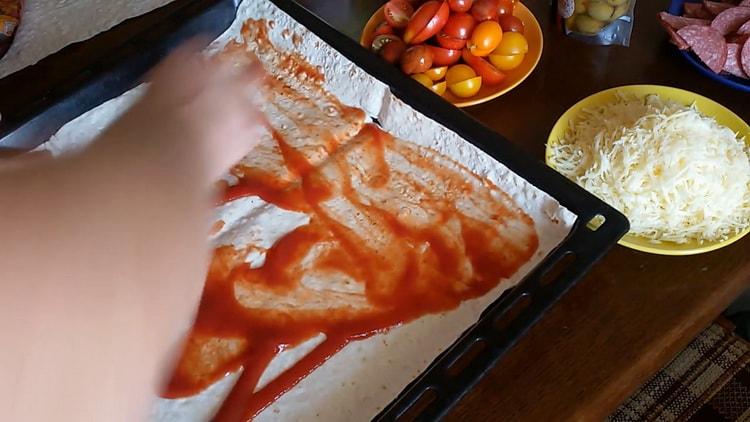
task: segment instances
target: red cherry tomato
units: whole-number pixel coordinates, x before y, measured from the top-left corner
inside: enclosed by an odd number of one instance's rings
[[[391,34],[384,34],[375,36],[371,45],[371,50],[376,53],[377,53],[388,43],[395,41],[401,41],[399,37],[395,35]]]
[[[387,21],[383,21],[379,24],[378,24],[373,32],[373,37],[380,35],[391,34],[395,34],[395,32],[394,28],[389,25]]]
[[[384,7],[384,15],[387,22],[394,28],[405,28],[414,11],[410,3],[405,0],[390,0]]]
[[[492,19],[492,20],[497,19],[498,0],[476,0],[471,9],[471,13],[474,18],[479,22]]]
[[[422,73],[430,69],[433,64],[433,53],[429,47],[425,45],[419,45],[408,48],[401,57],[401,67],[402,71],[408,74]]]
[[[459,50],[463,48],[466,44],[467,40],[459,39],[460,38],[451,37],[443,33],[436,36],[436,40],[439,45],[444,48],[451,49]]]
[[[497,6],[497,15],[499,16],[512,15],[513,13],[514,4],[512,0],[497,0],[498,5]]]
[[[463,13],[457,13],[451,14],[441,32],[451,37],[457,38],[465,40],[469,38],[476,24],[476,20],[470,14],[461,12]]]
[[[450,9],[454,12],[466,12],[470,10],[473,4],[473,0],[450,0],[448,1]]]
[[[464,49],[462,53],[462,58],[478,75],[482,77],[482,82],[487,85],[496,85],[502,83],[506,76],[506,74],[501,71],[489,62],[482,58],[473,55],[468,49]]]
[[[498,22],[504,32],[513,32],[524,33],[524,25],[522,21],[518,18],[512,15],[506,15],[498,17]]]
[[[457,62],[461,57],[461,50],[455,49],[449,49],[428,45],[427,47],[431,50],[433,58],[433,66],[446,66],[451,65]]]
[[[413,14],[406,27],[403,38],[407,44],[420,44],[439,32],[443,27],[448,19],[450,11],[447,2],[432,0],[425,3]]]
[[[406,45],[401,39],[395,39],[383,45],[378,52],[379,56],[389,63],[393,64],[398,62],[406,49]]]

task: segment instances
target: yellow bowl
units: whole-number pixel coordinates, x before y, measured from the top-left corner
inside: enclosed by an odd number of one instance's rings
[[[653,85],[629,85],[605,90],[592,95],[578,102],[564,113],[554,125],[548,138],[545,161],[549,166],[554,168],[550,160],[552,152],[550,146],[556,144],[566,131],[569,123],[575,119],[582,109],[599,106],[615,100],[616,93],[633,94],[643,98],[649,94],[658,94],[662,99],[670,100],[687,105],[695,103],[697,108],[702,114],[714,118],[718,123],[731,129],[745,139],[746,143],[750,146],[750,126],[730,110],[716,102],[707,98],[688,91],[670,87]],[[740,239],[750,231],[750,227],[724,240],[711,242],[707,241],[701,242],[696,240],[681,244],[666,241],[659,243],[654,243],[645,238],[630,234],[625,235],[620,241],[620,245],[644,252],[665,255],[689,255],[709,252],[726,246]]]
[[[458,107],[465,107],[484,103],[506,93],[517,86],[529,76],[537,65],[541,57],[543,46],[543,34],[538,22],[531,11],[520,2],[516,2],[513,14],[524,23],[524,33],[529,45],[529,50],[520,66],[506,73],[507,77],[502,83],[494,86],[483,85],[477,94],[468,98],[460,98],[447,91],[442,97]],[[360,38],[360,44],[369,49],[372,43],[374,29],[384,20],[383,6],[375,12],[365,25]]]

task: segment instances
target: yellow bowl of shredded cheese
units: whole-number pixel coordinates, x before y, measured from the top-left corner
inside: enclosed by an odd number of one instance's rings
[[[559,118],[549,135],[546,151],[547,164],[625,214],[631,222],[631,231],[619,241],[621,245],[644,252],[668,255],[689,255],[707,252],[732,244],[750,231],[750,126],[727,108],[703,96],[676,88],[652,85],[631,85],[601,91],[578,102]]]

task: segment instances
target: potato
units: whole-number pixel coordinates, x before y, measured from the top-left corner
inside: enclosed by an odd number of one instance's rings
[[[628,0],[606,0],[609,5],[614,6],[618,6],[625,5],[627,9],[627,6]]]
[[[628,4],[626,3],[624,4],[618,5],[614,10],[613,14],[612,19],[613,20],[617,19],[625,14],[628,10]]]
[[[566,20],[565,21],[565,25],[567,29],[571,31],[575,30],[575,23],[576,17],[575,15],[564,19]]]
[[[611,19],[614,12],[614,8],[608,4],[602,1],[593,1],[589,3],[588,10],[588,14],[593,18],[600,21],[608,21]]]
[[[575,5],[574,14],[581,14],[586,12],[586,4],[589,2],[586,0],[575,0]]]
[[[578,15],[576,18],[576,26],[579,31],[583,33],[592,34],[598,33],[604,26],[604,22],[594,19],[587,15]]]

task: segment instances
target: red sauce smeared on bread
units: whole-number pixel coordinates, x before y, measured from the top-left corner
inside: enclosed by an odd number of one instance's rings
[[[252,269],[245,259],[258,245],[244,247],[220,246],[214,252],[196,322],[164,396],[181,397],[198,393],[228,373],[242,368],[241,376],[214,419],[219,420],[249,420],[350,342],[361,339],[428,314],[453,310],[463,301],[486,294],[530,259],[539,244],[532,220],[502,191],[454,161],[430,149],[396,139],[371,124],[363,124],[363,111],[344,106],[319,87],[314,89],[289,86],[282,78],[269,78],[267,91],[269,136],[246,160],[231,171],[239,182],[225,189],[225,202],[253,195],[281,208],[306,214],[310,221],[283,236],[266,252],[263,265]],[[264,387],[256,389],[260,377],[276,355],[323,332],[325,340],[310,353]],[[261,57],[272,47],[267,37],[265,21],[250,21],[243,32],[254,43],[251,51]],[[227,56],[242,55],[242,45],[228,46]],[[300,59],[274,51],[282,62],[292,63]],[[313,71],[296,62],[290,69]],[[322,125],[320,120],[337,122]]]

